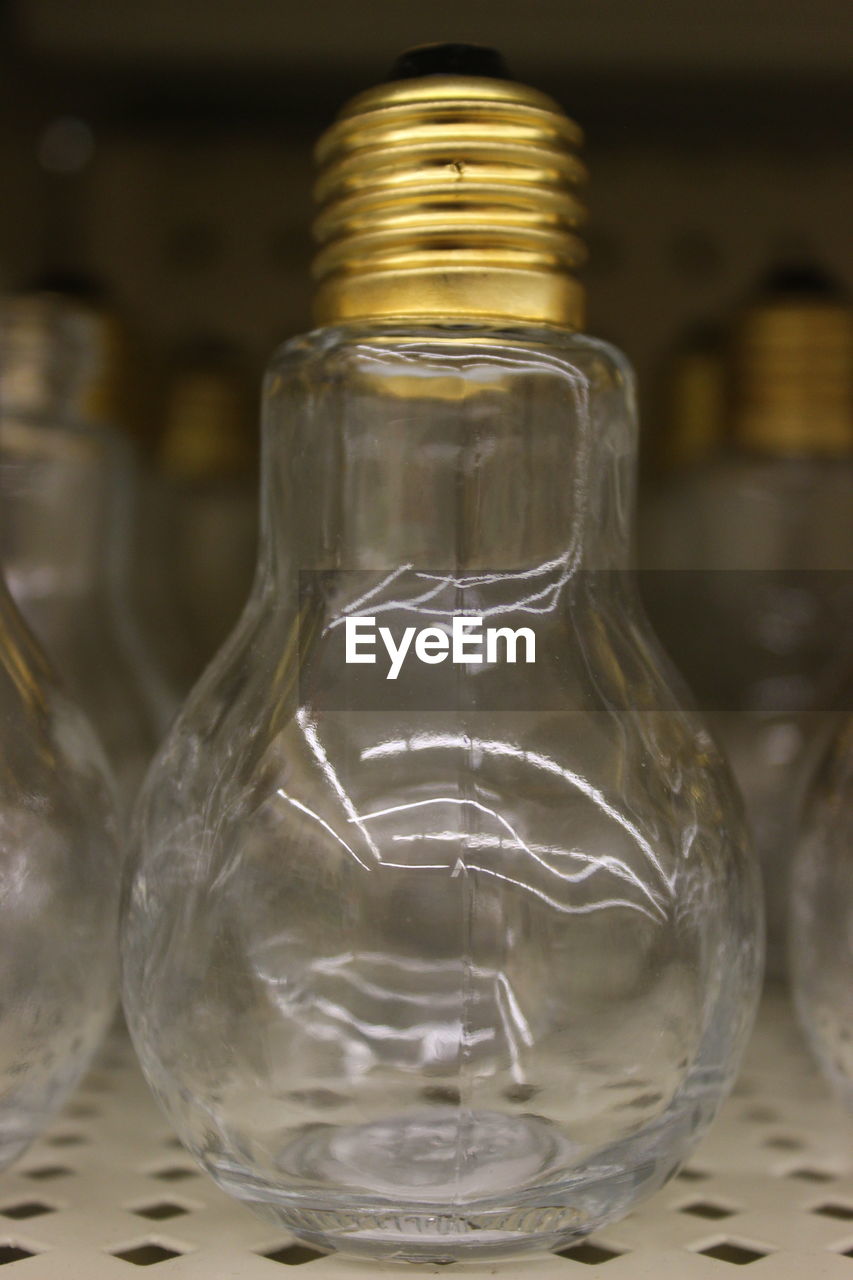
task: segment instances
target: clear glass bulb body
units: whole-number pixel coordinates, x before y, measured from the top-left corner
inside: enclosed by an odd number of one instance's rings
[[[800,1020],[812,1048],[825,1073],[847,1106],[853,1109],[853,855],[853,717],[848,715],[824,752],[808,794],[792,868],[790,912],[791,936],[790,957],[793,991]]]
[[[644,566],[663,571],[646,577],[651,614],[671,654],[688,678],[730,760],[745,801],[763,873],[768,920],[768,971],[777,978],[784,973],[791,843],[814,750],[838,702],[852,658],[848,622],[853,605],[853,457],[790,457],[743,453],[722,456],[673,478],[651,503],[655,513],[642,557]]]
[[[726,769],[706,732],[681,702],[626,575],[633,496],[635,433],[630,370],[608,345],[555,329],[493,329],[464,325],[330,328],[285,345],[274,360],[265,385],[261,554],[254,590],[240,625],[195,689],[148,775],[138,814],[136,862],[124,930],[125,1010],[147,1077],[188,1147],[224,1188],[318,1245],[377,1256],[444,1260],[546,1247],[584,1234],[658,1187],[691,1150],[729,1086],[750,1021],[759,980],[760,920],[756,874]],[[447,627],[456,614],[535,631],[535,662],[406,660],[395,681],[380,653],[374,665],[345,663],[340,623],[354,613],[373,616],[398,638],[407,625]]]
[[[115,1005],[120,862],[116,842],[114,798],[103,755],[87,723],[58,687],[0,578],[0,878],[0,1168],[15,1158],[43,1128],[86,1068]]]
[[[108,430],[46,414],[30,415],[9,410],[0,415],[0,543],[4,569],[13,597],[72,694],[95,726],[117,780],[125,812],[135,797],[170,705],[168,698],[140,640],[124,597],[129,584],[128,556],[134,487],[131,458],[124,444]]]

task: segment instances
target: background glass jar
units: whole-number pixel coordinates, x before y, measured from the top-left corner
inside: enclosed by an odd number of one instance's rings
[[[743,795],[763,873],[768,925],[768,976],[785,977],[790,858],[802,794],[815,753],[839,704],[852,657],[853,571],[853,309],[840,291],[816,269],[802,265],[776,269],[734,319],[725,362],[730,394],[716,444],[688,466],[671,472],[649,505],[643,561],[645,596],[653,622],[707,713],[710,725],[727,753]]]
[[[806,803],[800,837],[793,862],[791,893],[791,968],[794,996],[802,1027],[826,1075],[847,1105],[853,1109],[853,856],[853,716],[848,715],[825,750]]]
[[[165,723],[174,708],[135,624],[128,597],[136,476],[130,447],[116,433],[86,417],[83,391],[92,378],[93,351],[87,315],[66,300],[42,294],[0,299],[0,555],[11,594],[71,692],[97,729],[118,781],[125,811],[129,808]]]
[[[118,897],[121,866],[117,845],[113,789],[102,753],[86,721],[56,685],[42,655],[15,608],[0,577],[0,947],[0,1167],[9,1163],[28,1145],[62,1103],[88,1063],[115,1005]]]

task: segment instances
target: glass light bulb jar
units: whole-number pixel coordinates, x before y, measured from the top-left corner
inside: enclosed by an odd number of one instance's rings
[[[124,930],[124,993],[129,1022],[146,1075],[188,1147],[224,1188],[317,1246],[380,1257],[445,1261],[551,1247],[585,1234],[660,1186],[691,1150],[729,1086],[752,1016],[759,981],[760,915],[756,873],[726,768],[702,726],[684,706],[637,603],[628,567],[636,431],[631,374],[619,352],[557,324],[464,317],[443,297],[449,318],[353,319],[285,344],[270,366],[264,393],[261,556],[253,592],[239,627],[195,689],[149,774],[138,813],[137,855]],[[471,78],[465,90],[475,99],[529,91]],[[404,92],[429,97],[460,88],[428,76]],[[463,258],[456,283],[472,308]]]
[[[159,454],[159,482],[161,497],[156,536],[159,575],[188,636],[192,650],[191,675],[187,688],[228,636],[241,612],[252,583],[257,556],[258,525],[257,431],[249,416],[243,367],[238,352],[225,342],[202,340],[189,347],[178,361],[171,381]]]
[[[58,687],[0,578],[0,877],[0,1125],[0,1168],[8,1164],[32,1141],[65,1099],[90,1060],[115,1005],[119,871],[112,785],[101,750],[87,723]]]
[[[792,868],[790,912],[791,934],[790,957],[793,992],[801,1024],[823,1071],[846,1105],[853,1110],[853,857],[853,717],[848,714],[825,750],[808,795]]]
[[[728,754],[743,795],[764,874],[768,928],[768,975],[784,977],[790,860],[803,788],[815,748],[838,706],[851,659],[850,619],[853,608],[853,307],[814,271],[787,269],[774,274],[756,298],[737,317],[730,356],[734,389],[729,413],[731,438],[724,449],[665,483],[646,527],[658,534],[645,545],[644,565],[659,572],[645,575],[650,612],[664,640],[708,712],[710,725]]]
[[[134,624],[127,598],[135,492],[134,462],[128,446],[113,432],[75,415],[87,366],[88,332],[72,306],[51,297],[23,296],[0,300],[0,554],[11,594],[72,693],[97,730],[118,781],[125,811],[130,807],[170,711],[171,703]]]

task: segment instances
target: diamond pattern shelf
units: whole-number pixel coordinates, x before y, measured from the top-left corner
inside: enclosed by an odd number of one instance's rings
[[[463,1274],[521,1280],[735,1280],[853,1280],[853,1121],[831,1097],[806,1054],[783,997],[774,993],[766,999],[739,1083],[721,1117],[682,1173],[633,1215],[562,1253],[497,1263],[434,1267],[347,1261],[323,1256],[270,1227],[227,1198],[192,1164],[152,1102],[125,1041],[114,1039],[53,1128],[0,1180],[0,1280],[132,1280],[144,1273],[154,1280],[285,1280],[294,1273],[302,1280],[370,1280],[374,1277]]]

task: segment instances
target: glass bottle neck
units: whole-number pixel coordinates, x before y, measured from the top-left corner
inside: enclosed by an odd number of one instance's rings
[[[0,421],[0,446],[6,475],[0,524],[5,567],[12,592],[20,604],[67,600],[70,606],[106,591],[116,549],[115,508],[128,500],[128,489],[123,484],[123,451],[117,442],[99,430],[55,424],[37,419],[7,417]]]
[[[563,574],[577,568],[622,568],[628,565],[633,496],[635,442],[630,371],[610,348],[584,336],[543,329],[492,330],[467,326],[378,327],[321,331],[285,347],[269,373],[265,406],[264,537],[267,555],[297,570],[348,569],[396,572],[403,566],[429,571]]]

